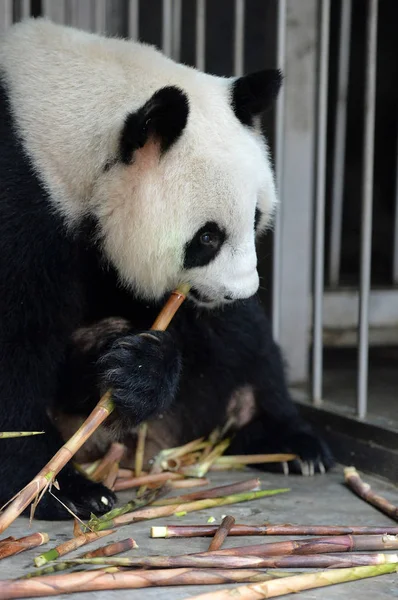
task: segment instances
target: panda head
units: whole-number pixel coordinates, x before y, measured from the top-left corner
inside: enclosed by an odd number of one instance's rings
[[[98,224],[104,252],[124,282],[143,298],[158,299],[182,282],[192,284],[191,296],[196,303],[209,307],[249,297],[256,293],[259,283],[255,243],[256,236],[265,229],[271,218],[276,201],[273,175],[266,144],[259,127],[259,117],[275,97],[281,84],[280,71],[270,70],[235,79],[218,78],[192,70],[189,77],[154,90],[138,109],[126,114],[119,130],[116,152],[107,161],[97,179],[92,198],[92,205]]]

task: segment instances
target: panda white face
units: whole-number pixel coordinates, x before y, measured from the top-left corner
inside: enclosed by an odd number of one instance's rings
[[[176,63],[149,46],[90,34],[40,19],[14,25],[0,42],[0,66],[6,80],[13,115],[26,151],[42,181],[56,210],[62,214],[71,230],[88,215],[96,219],[103,251],[127,286],[146,299],[158,299],[181,283],[191,283],[193,300],[209,307],[253,295],[258,287],[255,244],[255,220],[258,234],[267,226],[276,203],[273,175],[266,145],[257,125],[258,117],[277,95],[282,76],[276,71],[266,71],[237,79],[214,77]]]
[[[191,97],[181,89],[173,86],[160,89],[137,111],[128,115],[122,130],[119,152],[98,182],[95,195],[95,212],[100,224],[105,251],[126,283],[145,298],[158,298],[184,281],[192,285],[190,296],[199,305],[211,307],[249,297],[256,293],[259,285],[255,238],[268,224],[276,203],[274,181],[266,146],[262,137],[252,121],[258,111],[242,113],[244,100],[254,101],[250,94],[250,79],[240,102],[237,82],[215,78],[219,94],[206,96],[206,89],[202,90],[200,97]],[[275,72],[254,75],[263,93],[265,84],[279,88],[280,74]]]

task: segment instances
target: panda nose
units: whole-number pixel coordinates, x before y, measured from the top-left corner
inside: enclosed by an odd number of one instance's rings
[[[224,300],[232,301],[233,299],[234,298],[230,295],[224,295]]]

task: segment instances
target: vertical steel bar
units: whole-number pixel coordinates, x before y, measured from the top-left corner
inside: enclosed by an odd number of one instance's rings
[[[107,17],[107,0],[95,0],[94,7],[94,17],[95,31],[99,33],[105,33],[107,28],[106,15]]]
[[[66,8],[66,4],[65,0],[43,0],[43,14],[49,18],[56,23],[62,24],[66,24],[66,17],[67,13]]]
[[[139,40],[139,0],[129,0],[129,5],[128,10],[129,8],[128,19],[128,29],[129,37],[134,40]]]
[[[9,28],[12,24],[13,20],[13,4],[12,0],[3,0],[0,3],[0,32],[2,32]]]
[[[71,16],[71,24],[78,28],[83,29],[87,31],[92,31],[94,28],[94,8],[92,0],[70,0]]]
[[[314,277],[313,300],[313,356],[312,395],[314,404],[319,405],[322,401],[323,349],[323,305],[324,271],[325,213],[326,148],[327,122],[328,63],[329,46],[330,12],[330,0],[321,0],[320,10],[318,80],[316,123],[316,169],[315,176],[316,180],[315,195],[315,230],[314,253]]]
[[[162,47],[163,51],[167,56],[171,56],[172,50],[172,28],[173,24],[172,13],[172,0],[163,0],[162,5]]]
[[[329,282],[331,286],[337,286],[339,282],[341,255],[341,247],[344,177],[346,129],[346,121],[348,92],[351,16],[352,4],[351,0],[344,0],[341,4],[339,51],[338,62],[338,74],[337,97],[333,165],[330,246],[329,267]]]
[[[274,339],[279,342],[280,330],[280,307],[281,285],[282,243],[283,201],[283,191],[282,187],[283,177],[284,145],[284,134],[285,88],[283,84],[278,96],[276,107],[275,132],[275,160],[276,182],[277,192],[281,201],[275,213],[274,221],[273,238],[273,271],[272,294],[272,327]],[[286,0],[278,0],[277,25],[277,55],[276,60],[278,69],[284,73],[285,69],[286,55]]]
[[[372,212],[373,204],[374,137],[374,133],[376,102],[376,72],[377,42],[378,0],[368,0],[368,8],[366,42],[366,76],[364,126],[364,147],[362,193],[361,253],[360,262],[359,326],[358,337],[359,344],[358,351],[358,387],[357,406],[358,418],[365,419],[367,412],[368,360],[368,337],[369,302],[371,279]]]
[[[244,69],[244,37],[245,15],[245,0],[235,0],[235,13],[234,46],[234,76],[242,76]]]
[[[197,0],[196,7],[196,66],[199,70],[204,71],[205,69],[205,61],[206,39],[206,0]]]
[[[182,21],[181,23],[182,15],[182,0],[174,0],[173,4],[172,25],[172,58],[177,61],[181,60],[180,59],[181,41],[181,29]]]
[[[394,232],[394,236],[393,259],[393,275],[392,273],[393,283],[396,285],[398,282],[398,129],[397,131],[397,136],[396,159],[395,187],[395,209]]]
[[[30,17],[31,15],[31,0],[21,0],[20,7],[21,5],[21,19],[25,19]]]

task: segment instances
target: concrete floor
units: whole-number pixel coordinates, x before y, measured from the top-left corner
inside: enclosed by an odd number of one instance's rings
[[[342,469],[338,467],[334,472],[324,476],[319,475],[314,478],[261,474],[263,488],[291,487],[290,493],[243,504],[191,513],[181,518],[159,519],[120,528],[112,538],[116,540],[131,536],[138,542],[139,549],[131,552],[135,554],[175,554],[204,551],[209,542],[206,538],[162,540],[155,540],[148,538],[151,524],[205,524],[210,516],[214,516],[219,523],[222,514],[233,514],[237,523],[260,524],[266,521],[277,523],[349,525],[394,525],[389,519],[356,497],[342,485]],[[294,596],[302,600],[385,600],[398,597],[398,576],[387,576],[300,593]],[[143,590],[72,594],[64,597],[73,600],[140,600],[187,599],[197,594],[225,587],[221,586],[193,586],[180,588],[155,588]],[[43,550],[72,537],[72,523],[34,522],[30,531],[27,519],[21,518],[8,529],[7,534],[21,537],[31,531],[47,531],[51,540]],[[0,561],[0,579],[13,578],[33,570],[32,558],[41,552],[37,549]],[[250,477],[259,473],[248,470],[244,473],[214,473],[211,478],[214,485],[221,485]],[[365,477],[371,484],[393,502],[398,503],[398,489],[389,484],[371,477]],[[258,543],[266,539],[260,538],[229,538],[224,547]],[[119,496],[122,502],[128,501],[129,493],[125,492]],[[105,538],[97,546],[109,543],[111,539]],[[267,542],[282,538],[267,538]]]

